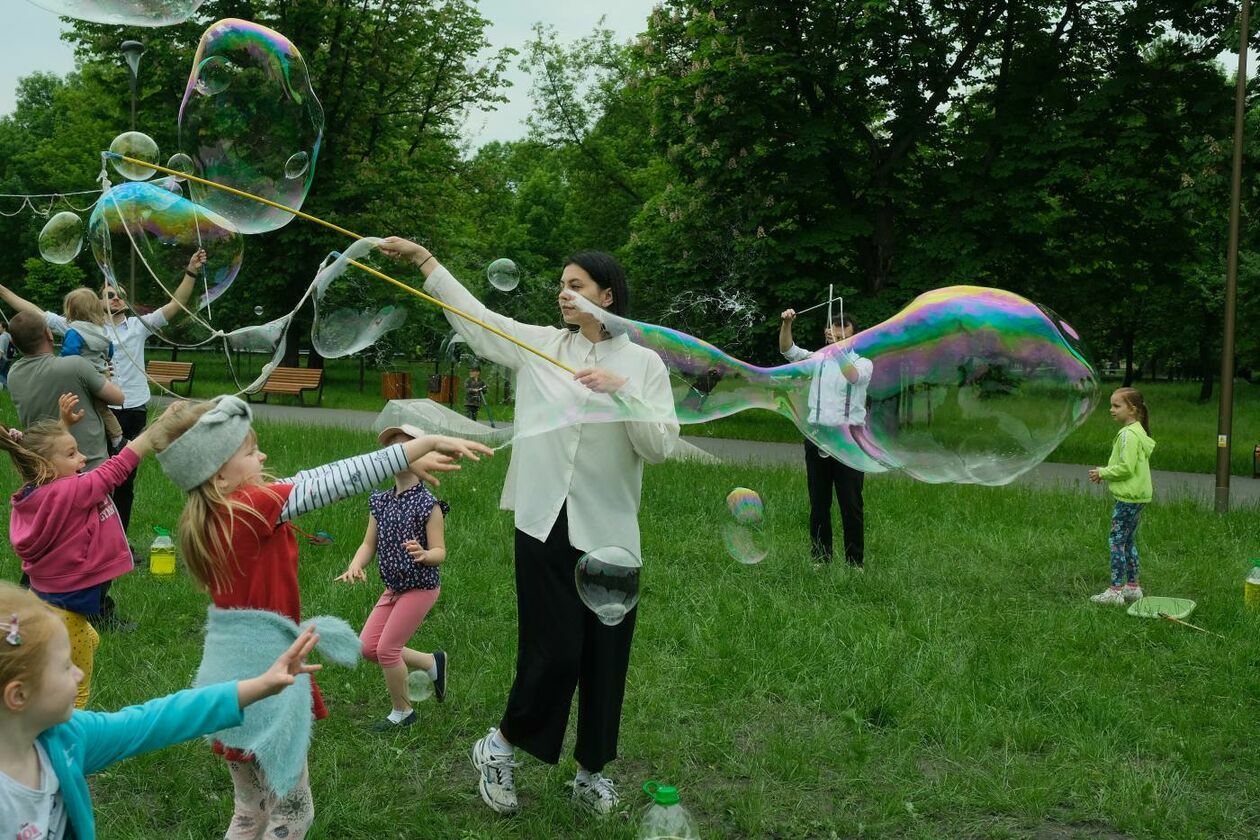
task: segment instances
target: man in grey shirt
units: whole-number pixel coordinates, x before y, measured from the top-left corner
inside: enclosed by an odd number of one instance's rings
[[[88,471],[107,460],[108,450],[105,431],[99,415],[91,409],[92,399],[97,396],[109,403],[121,403],[123,395],[121,389],[98,372],[87,359],[78,356],[60,357],[53,354],[53,337],[42,316],[23,311],[12,318],[10,325],[13,343],[24,355],[12,364],[9,374],[9,387],[22,425],[26,427],[41,419],[58,419],[60,415],[58,401],[63,393],[73,393],[79,398],[80,408],[85,410],[83,418],[70,428],[86,461]]]

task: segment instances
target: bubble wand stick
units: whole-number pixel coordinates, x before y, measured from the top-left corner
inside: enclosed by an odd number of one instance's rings
[[[315,223],[353,239],[361,239],[365,237],[330,222],[279,203],[232,187],[201,178],[192,174],[175,170],[162,165],[111,152],[105,152],[106,157],[127,162],[134,165],[159,171],[239,196],[292,214],[307,221]],[[576,374],[576,370],[532,346],[461,310],[356,260],[349,260],[348,263],[411,294],[437,306],[489,331],[571,374]]]

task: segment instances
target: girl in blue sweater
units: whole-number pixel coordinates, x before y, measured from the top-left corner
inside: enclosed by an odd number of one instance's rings
[[[71,661],[69,640],[64,622],[32,593],[0,581],[0,840],[19,838],[70,838],[94,840],[96,833],[86,776],[122,759],[241,724],[243,708],[292,686],[298,674],[315,672],[322,666],[305,664],[305,658],[319,640],[312,627],[303,632],[266,672],[250,679],[179,692],[113,713],[79,711],[73,708],[81,672]]]

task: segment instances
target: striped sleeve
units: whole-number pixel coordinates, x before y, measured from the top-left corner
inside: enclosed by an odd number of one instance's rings
[[[369,491],[386,479],[407,468],[408,462],[401,444],[396,444],[378,451],[342,460],[299,473],[277,483],[293,485],[293,489],[280,513],[277,522],[282,523],[301,515],[351,496]]]

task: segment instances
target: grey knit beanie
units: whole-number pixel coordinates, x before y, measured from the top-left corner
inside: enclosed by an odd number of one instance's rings
[[[233,396],[216,397],[216,406],[201,416],[193,426],[156,457],[166,476],[183,491],[188,492],[206,482],[236,453],[251,428],[252,412],[247,403]]]

